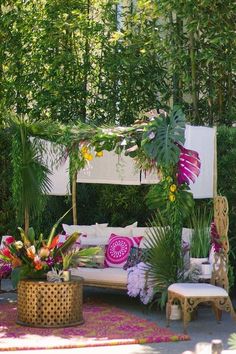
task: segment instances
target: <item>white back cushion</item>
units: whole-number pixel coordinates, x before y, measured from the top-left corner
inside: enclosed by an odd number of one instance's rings
[[[146,248],[146,240],[152,236],[152,232],[154,229],[155,228],[147,227],[136,227],[132,229],[132,236],[142,236],[144,237],[141,242],[139,247],[142,248]],[[192,234],[192,229],[187,228],[183,228],[182,231],[182,240],[186,242],[190,243]]]
[[[137,226],[137,222],[134,223],[125,227],[109,227],[103,228],[99,225],[96,225],[96,234],[99,238],[103,238],[107,240],[107,244],[111,234],[115,234],[115,235],[132,237],[132,229]]]
[[[87,235],[95,236],[95,232],[96,232],[95,226],[83,225],[72,225],[62,224],[63,228],[63,229],[67,235],[70,235],[76,232]]]
[[[94,225],[72,225],[62,224],[63,229],[67,235],[70,235],[74,233],[75,232],[81,233],[83,235],[92,236],[92,237],[96,236],[96,227],[98,226],[102,229],[106,228],[108,224],[107,223],[101,224],[97,224],[97,223]]]
[[[136,227],[132,229],[132,235],[133,237],[142,236],[143,238],[139,246],[141,248],[147,248],[146,240],[150,239],[152,236],[152,232],[153,232],[155,228],[151,227]]]

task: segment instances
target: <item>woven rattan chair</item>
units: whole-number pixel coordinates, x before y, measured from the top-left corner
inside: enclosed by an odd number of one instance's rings
[[[222,237],[222,249],[220,253],[215,253],[214,258],[212,275],[211,284],[205,283],[176,283],[169,286],[168,291],[167,314],[167,326],[170,322],[171,305],[177,300],[179,301],[182,311],[183,325],[185,334],[187,331],[187,327],[192,312],[196,309],[197,305],[204,302],[208,302],[212,304],[212,307],[216,317],[217,321],[221,321],[222,310],[224,310],[231,313],[232,317],[236,320],[236,316],[228,293],[228,280],[227,273],[228,255],[229,247],[227,233],[228,235],[228,203],[225,197],[218,196],[214,200],[214,222],[215,222],[218,234]]]

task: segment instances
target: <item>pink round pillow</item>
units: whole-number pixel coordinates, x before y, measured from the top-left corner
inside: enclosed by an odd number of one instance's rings
[[[111,234],[108,245],[106,249],[105,260],[104,265],[110,267],[119,268],[123,268],[127,260],[130,253],[131,247],[138,247],[141,241],[142,237],[132,237],[120,236],[113,234]]]

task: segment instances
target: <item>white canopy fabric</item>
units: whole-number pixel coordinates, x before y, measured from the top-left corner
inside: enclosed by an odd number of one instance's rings
[[[77,177],[77,182],[84,183],[94,183],[109,184],[132,185],[141,185],[141,173],[136,167],[133,159],[128,156],[123,155],[125,154],[118,155],[113,151],[109,152],[104,150],[103,157],[96,157],[91,161],[87,165],[84,169],[79,171]]]
[[[185,132],[185,142],[184,146],[189,149],[197,151],[199,155],[201,163],[200,174],[195,183],[191,183],[190,187],[192,192],[195,199],[208,198],[213,198],[217,193],[216,181],[217,177],[216,160],[217,156],[216,137],[216,128],[211,128],[199,126],[193,126],[187,125]]]
[[[83,170],[79,171],[77,178],[77,182],[82,183],[91,183],[114,184],[129,185],[152,184],[158,183],[159,179],[155,174],[137,170],[133,159],[124,155],[119,156],[113,152],[104,151],[104,156],[100,158],[96,157],[91,161],[87,165]],[[191,190],[195,199],[200,198],[213,198],[216,194],[216,128],[200,127],[187,125],[185,132],[185,147],[197,151],[201,161],[201,167],[200,174],[195,183],[190,185]],[[53,188],[50,193],[52,195],[65,195],[69,193],[69,171],[68,173],[69,162],[67,158],[67,162],[56,168],[54,166],[50,179],[52,180]],[[51,159],[56,158],[52,156]]]
[[[59,146],[51,143],[50,141],[43,141],[44,149],[47,152],[43,158],[44,163],[47,165],[51,173],[48,177],[50,177],[52,189],[47,193],[49,195],[62,196],[71,194],[70,190],[69,175],[69,158],[68,158],[62,162],[57,160],[61,153],[60,150],[61,150]]]
[[[70,195],[71,193],[70,189],[69,176],[69,158],[62,164],[61,164],[57,167],[53,167],[52,169],[52,173],[49,177],[52,183],[52,188],[48,194],[51,195],[55,195],[59,196]]]

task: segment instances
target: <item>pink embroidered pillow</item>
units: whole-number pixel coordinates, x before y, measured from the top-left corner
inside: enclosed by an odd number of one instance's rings
[[[130,253],[131,247],[138,247],[142,239],[142,237],[132,237],[120,236],[113,234],[111,234],[108,245],[106,249],[105,260],[104,264],[108,267],[121,268],[124,266],[127,260]]]

